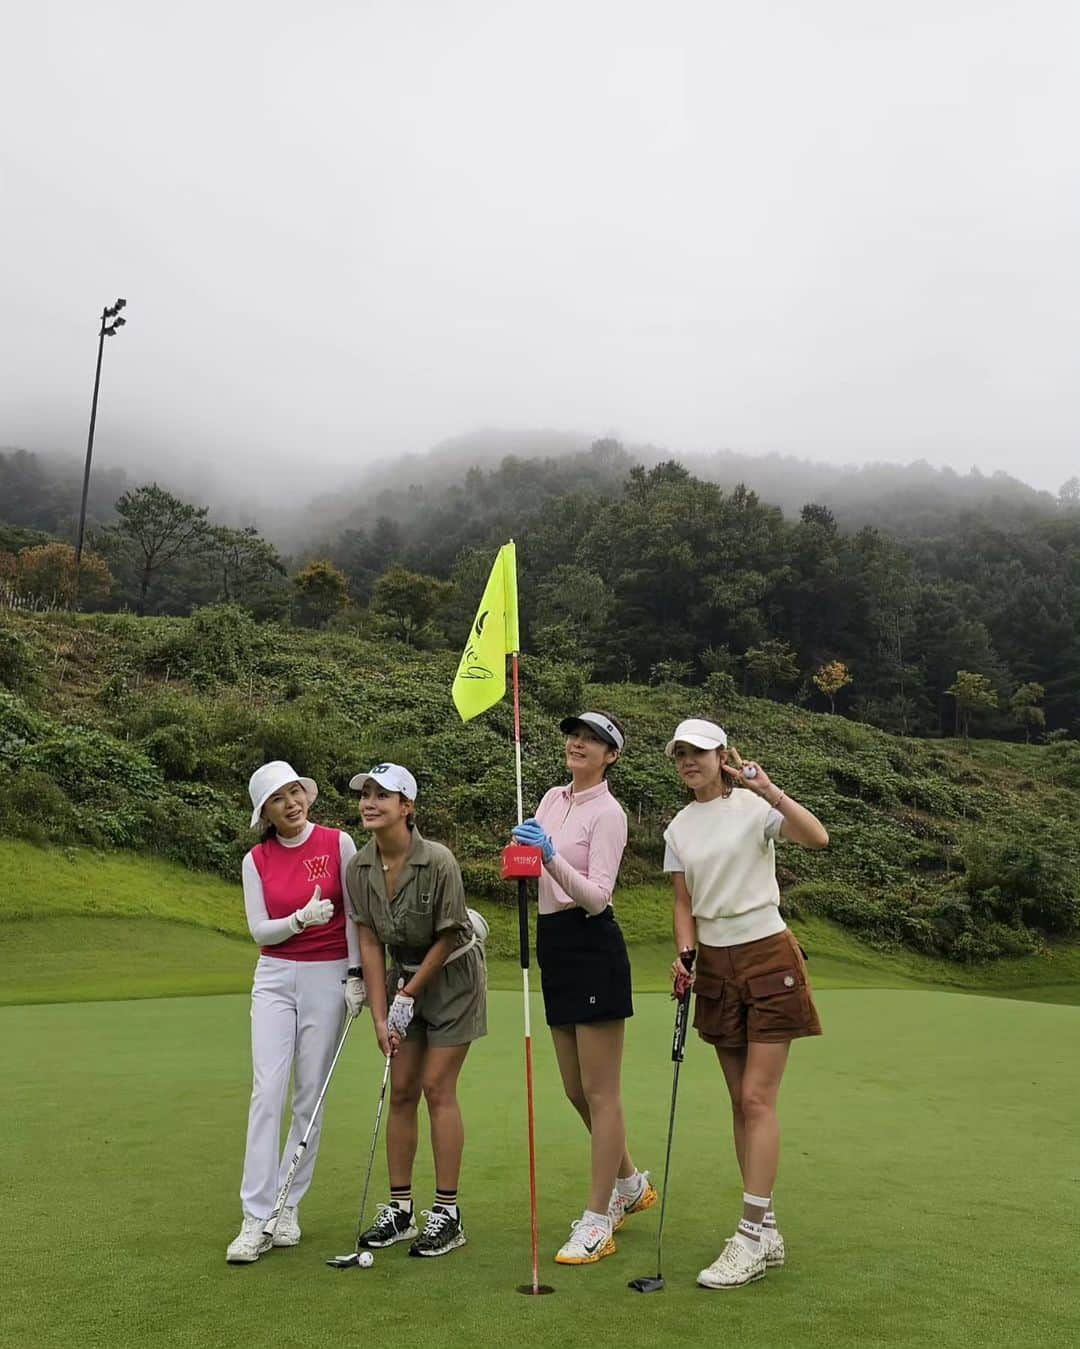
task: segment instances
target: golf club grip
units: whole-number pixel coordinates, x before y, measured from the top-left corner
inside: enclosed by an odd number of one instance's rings
[[[685,1045],[688,1029],[691,988],[689,985],[678,999],[671,1057],[673,1062],[682,1063],[685,1053]],[[680,958],[688,973],[692,972],[696,957],[696,951],[690,950],[681,953]]]
[[[685,1052],[685,1045],[689,1021],[690,989],[678,1000],[672,1046],[671,1058],[673,1062],[679,1063],[683,1061]]]

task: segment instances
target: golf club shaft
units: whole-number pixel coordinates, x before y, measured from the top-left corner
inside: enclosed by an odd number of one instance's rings
[[[662,1277],[662,1240],[668,1190],[677,1097],[680,1072],[684,1056],[689,1017],[691,990],[689,984],[677,1000],[677,1005],[671,1055],[674,1066],[664,1173],[664,1178],[657,1236],[657,1278]],[[688,973],[692,971],[696,952],[686,952],[681,955],[682,962]]]
[[[392,1053],[387,1053],[385,1063],[367,1166],[358,1220],[355,1247],[359,1251],[359,1241],[364,1229],[364,1218],[370,1183],[387,1086],[390,1073]]]
[[[308,1123],[292,1157],[285,1179],[276,1198],[274,1207],[263,1229],[263,1235],[273,1237],[277,1225],[291,1189],[295,1176],[308,1144],[310,1135],[318,1116],[354,1019],[350,1013],[346,1013],[346,1019],[342,1033],[324,1082],[313,1109]]]
[[[657,1277],[662,1277],[662,1241],[673,1139],[676,1102],[681,1064],[681,1059],[675,1059],[665,1160],[664,1177],[657,1236]]]

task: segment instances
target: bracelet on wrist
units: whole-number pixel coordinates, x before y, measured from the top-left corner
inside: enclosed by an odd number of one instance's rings
[[[777,809],[782,801],[787,795],[786,791],[781,790],[780,794],[772,804],[772,809]]]

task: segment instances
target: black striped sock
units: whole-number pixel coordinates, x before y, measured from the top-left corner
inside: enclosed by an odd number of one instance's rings
[[[390,1186],[390,1199],[392,1204],[403,1211],[411,1213],[413,1205],[411,1185],[399,1187]]]
[[[455,1219],[459,1217],[458,1203],[457,1205],[458,1189],[451,1189],[437,1188],[435,1192],[435,1206],[445,1210]]]

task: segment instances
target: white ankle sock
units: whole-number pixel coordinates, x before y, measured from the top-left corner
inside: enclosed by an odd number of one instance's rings
[[[741,1218],[735,1236],[736,1240],[740,1242],[749,1253],[756,1256],[761,1253],[761,1235],[762,1229],[761,1224],[752,1222],[745,1218]]]
[[[617,1177],[616,1182],[616,1189],[621,1196],[628,1198],[636,1196],[643,1187],[644,1178],[641,1172],[636,1171],[629,1177],[625,1178]]]
[[[590,1210],[585,1210],[583,1216],[585,1220],[593,1222],[598,1225],[604,1227],[610,1234],[611,1228],[611,1222],[608,1213],[601,1214]]]

